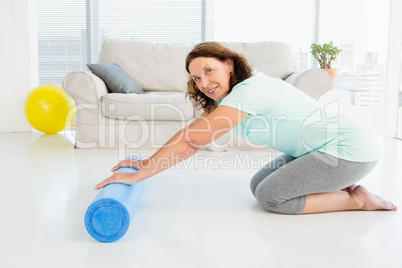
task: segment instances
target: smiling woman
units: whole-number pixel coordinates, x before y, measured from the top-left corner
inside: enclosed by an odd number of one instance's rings
[[[221,62],[213,58],[200,57],[193,60],[189,66],[190,73],[193,74],[192,78],[200,91],[205,95],[210,98],[216,101],[221,99],[228,94],[229,90],[229,82],[231,70],[233,67],[233,62],[230,60],[226,60],[225,62]],[[220,81],[224,81],[227,83],[220,84],[219,80]]]
[[[201,108],[207,112],[216,107],[215,101],[222,99],[225,96],[230,93],[231,89],[237,84],[252,76],[252,68],[245,57],[228,49],[222,45],[216,42],[205,42],[197,45],[188,55],[186,61],[186,69],[191,75],[192,79],[189,79],[187,95],[196,107]],[[224,83],[218,81],[226,81]]]
[[[366,188],[353,184],[368,174],[375,166],[378,160],[379,154],[375,136],[366,128],[358,122],[321,105],[318,101],[310,97],[295,87],[278,78],[271,77],[252,68],[245,58],[233,51],[215,42],[206,42],[197,45],[188,55],[186,61],[186,68],[192,78],[188,83],[188,95],[195,106],[200,106],[205,111],[198,119],[175,134],[167,143],[148,159],[139,161],[125,160],[112,169],[129,166],[139,169],[138,173],[124,175],[117,172],[95,187],[98,189],[110,183],[120,182],[130,184],[134,184],[151,177],[176,164],[192,156],[205,146],[235,127],[245,136],[255,143],[264,145],[285,153],[260,170],[251,180],[250,187],[260,206],[267,211],[285,214],[300,214],[350,210],[397,210],[396,206],[372,194]],[[169,165],[159,165],[163,162]]]

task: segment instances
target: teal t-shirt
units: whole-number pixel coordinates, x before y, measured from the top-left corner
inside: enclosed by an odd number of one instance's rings
[[[378,161],[380,153],[377,140],[373,133],[361,123],[340,113],[337,103],[329,104],[324,106],[295,87],[281,79],[268,76],[263,73],[255,71],[253,76],[236,85],[227,96],[215,104],[228,106],[249,113],[236,127],[237,133],[247,138],[252,142],[266,146],[288,154],[295,157],[299,157],[309,152],[320,151],[345,160],[360,162]]]

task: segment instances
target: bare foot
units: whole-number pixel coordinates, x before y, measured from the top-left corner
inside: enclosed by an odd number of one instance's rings
[[[385,210],[396,211],[397,207],[393,204],[387,201],[386,201],[380,197],[371,193],[364,187],[359,185],[360,186],[355,186],[351,192],[347,191],[350,193],[350,197],[352,198],[352,201],[359,210]],[[350,186],[351,187],[354,185]],[[347,189],[350,187],[346,188]]]
[[[344,191],[345,191],[349,193],[352,193],[357,186],[358,185],[354,184],[350,186],[343,189],[341,190]]]

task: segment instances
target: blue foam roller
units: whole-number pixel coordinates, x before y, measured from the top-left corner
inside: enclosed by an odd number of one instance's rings
[[[101,242],[113,242],[121,238],[126,232],[130,226],[130,222],[134,214],[145,184],[145,180],[133,185],[129,185],[118,183],[109,184],[102,189],[88,208],[85,215],[85,225],[88,232],[92,237]],[[117,172],[130,173],[134,173],[138,171],[137,169],[126,167],[122,167],[117,170]],[[132,156],[131,159],[141,159],[140,157]]]

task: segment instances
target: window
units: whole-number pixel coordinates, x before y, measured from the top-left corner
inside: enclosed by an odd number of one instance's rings
[[[51,83],[60,84],[67,73],[77,70],[86,70],[86,63],[97,62],[102,42],[108,38],[134,39],[156,42],[198,43],[207,38],[207,32],[211,33],[210,27],[213,27],[214,10],[208,7],[213,6],[209,0],[144,0],[140,1],[120,0],[113,1],[97,0],[62,0],[58,1],[50,0],[38,0],[39,79],[40,84]]]
[[[97,60],[102,42],[107,38],[137,39],[155,42],[197,43],[205,40],[228,41],[261,41],[266,40],[287,42],[292,47],[296,61],[296,69],[318,68],[318,65],[311,55],[310,50],[311,43],[322,43],[331,41],[342,50],[335,67],[338,67],[338,73],[333,90],[346,90],[351,92],[351,103],[356,106],[369,107],[384,107],[385,77],[385,67],[387,59],[387,50],[389,14],[389,0],[345,0],[333,1],[311,0],[251,0],[247,1],[229,0],[144,0],[140,1],[130,0],[107,1],[103,0],[70,0],[66,1],[38,0],[39,71],[41,84],[48,83],[61,84],[63,78],[68,72],[86,69],[86,64]]]
[[[86,51],[86,6],[85,1],[76,1],[78,0],[63,1],[39,0],[37,9],[38,11],[38,45],[39,67],[39,84],[45,84],[49,83],[54,84],[61,84],[63,77],[68,73],[74,70],[80,70],[84,69],[87,62]]]
[[[277,1],[273,0],[254,0],[244,1],[218,0],[216,4],[215,35],[217,41],[256,41],[267,40],[282,41],[290,44],[295,55],[297,69],[302,69],[318,67],[317,62],[311,57],[310,48],[311,43],[327,43],[331,41],[342,50],[334,67],[339,69],[334,88],[351,91],[351,102],[357,106],[384,106],[385,78],[385,69],[387,58],[389,11],[389,1],[371,0],[361,0],[351,1],[347,0],[331,1],[307,0],[302,1],[292,0]]]

